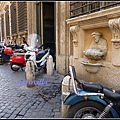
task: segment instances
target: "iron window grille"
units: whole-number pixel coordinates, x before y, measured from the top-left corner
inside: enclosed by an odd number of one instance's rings
[[[88,14],[99,11],[111,8],[112,7],[120,6],[120,1],[111,1],[107,2],[103,1],[102,2],[92,1],[82,2],[76,1],[74,2],[70,2],[70,18],[77,17],[79,16]]]

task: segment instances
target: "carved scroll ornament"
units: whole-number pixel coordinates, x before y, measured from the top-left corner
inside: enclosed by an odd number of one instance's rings
[[[73,42],[75,46],[78,46],[78,36],[77,32],[79,31],[79,26],[78,25],[76,26],[72,26],[70,27],[70,31],[72,34],[73,38]]]
[[[120,48],[120,18],[116,19],[109,20],[108,24],[109,22],[109,26],[112,32],[112,40],[111,40],[113,44],[113,47],[116,49]]]

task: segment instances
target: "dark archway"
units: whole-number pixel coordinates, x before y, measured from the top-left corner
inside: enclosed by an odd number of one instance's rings
[[[44,49],[48,47],[51,49],[51,55],[53,56],[53,60],[56,64],[56,42],[55,37],[56,39],[55,34],[56,36],[55,25],[55,2],[39,2],[36,4],[37,10],[36,8],[37,13],[36,11],[37,17],[37,35],[38,33],[41,37],[42,41],[44,45]]]

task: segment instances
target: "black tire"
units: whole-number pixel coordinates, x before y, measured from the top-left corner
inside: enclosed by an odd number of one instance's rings
[[[80,102],[72,106],[70,106],[67,112],[65,117],[68,118],[90,118],[88,119],[93,118],[97,118],[103,111],[104,110],[105,106],[95,101],[83,101],[81,102]],[[113,117],[110,112],[109,112],[105,118],[113,118]]]
[[[43,68],[45,75],[47,72],[47,66],[45,64],[45,67]]]
[[[0,65],[3,65],[4,64],[4,60],[2,59],[1,58]]]
[[[15,64],[11,64],[10,66],[13,71],[17,71],[21,68],[13,68],[13,65]]]

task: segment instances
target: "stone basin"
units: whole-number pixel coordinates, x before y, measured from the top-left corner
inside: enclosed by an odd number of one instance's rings
[[[82,60],[81,65],[82,63],[85,67],[86,71],[90,73],[94,73],[94,74],[98,72],[100,68],[101,66],[102,68],[102,64],[101,63],[97,63],[93,64],[94,63],[84,62]]]

